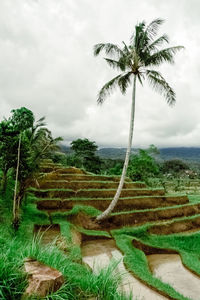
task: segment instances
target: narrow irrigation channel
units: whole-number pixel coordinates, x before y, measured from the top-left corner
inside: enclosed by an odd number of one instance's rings
[[[123,263],[123,256],[119,250],[116,247],[114,240],[110,240],[98,239],[99,240],[85,241],[82,244],[82,252],[83,262],[90,266],[91,269],[97,274],[100,270],[100,269],[104,268],[108,266],[112,258],[119,262],[115,271],[116,272],[121,275],[122,280],[119,289],[128,294],[132,293],[133,299],[142,300],[162,300],[167,299],[160,295],[143,284],[130,273],[126,269]]]
[[[164,282],[170,284],[176,290],[184,296],[194,300],[200,300],[200,278],[191,272],[183,266],[179,254],[155,254],[147,256],[150,268],[153,274]]]

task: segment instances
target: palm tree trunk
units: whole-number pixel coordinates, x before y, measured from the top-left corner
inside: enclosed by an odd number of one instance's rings
[[[129,138],[127,150],[123,168],[122,173],[118,187],[118,188],[114,197],[108,208],[100,215],[97,217],[97,221],[101,221],[107,218],[109,214],[110,214],[116,205],[119,199],[124,183],[128,166],[131,150],[133,134],[134,124],[135,108],[135,104],[136,84],[136,75],[134,75],[133,85],[132,98],[131,112],[130,125]]]
[[[20,156],[21,140],[21,132],[19,138],[18,150],[17,165],[16,172],[15,187],[14,192],[13,209],[13,221],[14,227],[17,222],[18,224],[19,214],[16,198],[17,198],[17,186],[19,170]]]

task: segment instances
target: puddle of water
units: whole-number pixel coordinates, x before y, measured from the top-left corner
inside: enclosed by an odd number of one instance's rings
[[[176,290],[184,296],[194,300],[200,300],[200,278],[192,273],[183,266],[179,255],[175,254],[156,254],[147,256],[150,268],[156,277],[160,278],[163,282],[168,283]]]
[[[112,257],[119,262],[115,271],[116,273],[120,274],[121,278],[122,278],[121,283],[119,287],[120,290],[128,294],[132,293],[133,299],[142,300],[162,300],[167,299],[160,295],[149,288],[143,284],[138,280],[130,273],[126,269],[123,262],[123,256],[120,251],[116,248],[114,240],[96,240],[92,241],[84,242],[82,246],[82,253],[83,261],[89,265],[95,273],[98,273],[100,269],[107,267],[109,264]]]

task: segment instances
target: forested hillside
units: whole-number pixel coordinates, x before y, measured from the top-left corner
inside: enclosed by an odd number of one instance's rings
[[[175,158],[194,161],[200,161],[200,148],[198,147],[170,147],[166,148],[159,148],[160,154],[160,158],[166,160]],[[119,159],[124,159],[125,155],[126,148],[117,148],[112,147],[108,148],[101,148],[97,150],[97,154],[102,158]],[[70,147],[68,147],[64,145],[62,145],[62,151],[66,153],[70,153]],[[133,148],[132,150],[132,154],[137,153],[138,149],[137,148]]]

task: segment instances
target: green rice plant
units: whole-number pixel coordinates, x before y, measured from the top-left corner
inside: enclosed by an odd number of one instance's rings
[[[90,230],[79,227],[76,227],[77,230],[82,233],[89,236],[95,236],[100,238],[102,237],[111,238],[111,236],[107,231],[97,230]]]
[[[133,237],[117,232],[117,230],[113,230],[112,233],[116,241],[117,245],[121,250],[124,254],[124,263],[133,274],[136,278],[138,278],[150,287],[156,290],[160,293],[166,296],[169,296],[174,299],[184,300],[188,299],[179,293],[168,284],[167,284],[163,282],[152,274],[149,268],[147,259],[144,253],[140,250],[134,247],[132,243]]]
[[[48,299],[88,299],[89,296],[104,300],[105,299],[113,300],[117,299],[129,299],[126,297],[123,298],[120,294],[116,292],[118,281],[116,280],[116,276],[112,277],[114,266],[110,267],[106,270],[102,270],[99,274],[93,274],[89,269],[82,265],[74,262],[66,255],[57,248],[54,243],[46,246],[42,246],[37,238],[27,242],[23,241],[18,238],[5,242],[4,249],[1,254],[0,273],[0,291],[1,299],[14,299],[19,300],[27,284],[26,275],[23,271],[24,258],[30,257],[35,259],[60,271],[64,276],[66,281],[63,287],[56,293],[45,298]]]
[[[27,274],[24,273],[23,267],[25,258],[30,257],[39,261],[58,270],[64,275],[65,284],[56,292],[43,299],[55,300],[66,299],[87,299],[90,297],[95,297],[100,300],[126,300],[130,298],[115,291],[117,288],[116,276],[113,276],[111,271],[102,271],[98,274],[93,274],[90,269],[77,262],[81,257],[80,247],[75,246],[67,253],[58,249],[55,240],[52,244],[44,245],[41,244],[42,235],[39,234],[32,238],[34,224],[46,225],[50,224],[48,214],[37,209],[35,204],[30,198],[25,201],[22,212],[22,221],[18,232],[14,233],[12,229],[8,231],[9,225],[5,223],[1,226],[6,230],[0,233],[0,244],[1,248],[0,261],[0,299],[5,300],[11,299],[19,300],[24,292],[27,285]],[[69,242],[72,241],[70,236],[73,225],[62,218],[56,218],[60,227],[62,236]],[[73,215],[81,211],[86,211],[93,216],[98,211],[90,207],[86,208],[79,207],[71,211]],[[30,299],[36,299],[33,295]]]
[[[78,213],[82,212],[92,217],[96,217],[99,213],[102,213],[99,210],[91,206],[79,205],[75,205],[70,211],[62,212],[55,212],[51,214],[53,222],[53,223],[58,222],[60,221],[58,220],[66,219],[66,217],[73,216],[77,215]]]
[[[189,200],[191,203],[195,202],[196,203],[200,202],[200,195],[198,194],[194,195],[188,195]]]

